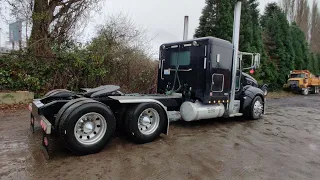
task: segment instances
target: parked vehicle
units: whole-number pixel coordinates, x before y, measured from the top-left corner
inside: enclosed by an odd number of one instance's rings
[[[319,93],[320,83],[320,77],[318,76],[313,75],[310,71],[306,70],[294,70],[290,72],[289,78],[286,84],[284,84],[284,89],[298,93],[300,93],[304,95],[308,95],[310,92],[314,94],[318,94]]]
[[[159,137],[161,133],[168,134],[169,126],[172,112],[178,112],[180,119],[186,121],[192,121],[217,118],[221,117],[230,118],[237,116],[245,116],[252,119],[259,119],[265,111],[266,103],[266,88],[259,88],[253,77],[241,71],[245,68],[241,68],[242,55],[252,55],[252,68],[259,68],[260,54],[238,52],[240,22],[241,2],[238,2],[235,9],[235,18],[233,43],[213,37],[208,37],[161,44],[160,51],[157,87],[157,94],[125,94],[120,91],[120,87],[113,85],[102,86],[95,88],[87,88],[80,92],[74,92],[63,89],[59,89],[48,92],[43,98],[34,100],[30,106],[31,114],[31,127],[34,127],[35,120],[39,121],[43,130],[43,148],[46,155],[52,143],[51,137],[55,136],[60,139],[71,152],[81,155],[96,153],[103,149],[110,140],[116,128],[123,128],[129,137],[138,143],[148,143]]]

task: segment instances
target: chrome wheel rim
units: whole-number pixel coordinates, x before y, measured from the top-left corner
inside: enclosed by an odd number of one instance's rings
[[[101,140],[105,134],[107,129],[107,123],[105,119],[101,114],[93,112],[86,114],[79,118],[74,128],[74,134],[78,142],[85,145],[91,145],[95,144]]]
[[[155,132],[157,129],[159,125],[160,119],[159,113],[154,109],[152,108],[147,108],[149,109],[145,109],[139,116],[138,121],[138,128],[141,133],[145,135],[149,135]]]
[[[256,101],[254,104],[254,110],[253,108],[255,116],[259,117],[262,113],[263,109],[263,106],[260,101]]]

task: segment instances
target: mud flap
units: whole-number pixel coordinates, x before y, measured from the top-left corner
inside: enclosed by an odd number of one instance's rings
[[[49,159],[51,157],[52,153],[52,147],[53,143],[52,142],[53,136],[51,134],[51,129],[52,125],[51,124],[44,116],[40,116],[41,120],[40,119],[40,123],[42,130],[42,135],[43,133],[42,140],[42,144],[41,149],[46,159]]]
[[[30,128],[33,134],[34,134],[35,130],[34,132],[34,125],[35,127],[34,122],[34,117],[31,112],[30,123]]]

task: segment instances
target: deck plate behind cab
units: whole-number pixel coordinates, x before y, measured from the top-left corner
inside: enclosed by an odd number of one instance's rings
[[[120,87],[119,86],[111,85],[103,85],[105,86],[101,86],[91,89],[84,89],[88,92],[84,93],[85,98],[86,97],[97,97],[107,95],[120,89]]]
[[[175,94],[173,95],[133,95],[113,96],[109,96],[109,98],[119,101],[121,103],[141,103],[154,102],[159,104],[164,107],[168,110],[170,111],[173,110],[177,110],[179,109],[182,102],[182,98],[181,94]]]
[[[141,95],[143,94],[132,95],[128,94],[130,95],[116,96],[108,96],[111,98],[115,100],[117,100],[121,102],[127,102],[140,100],[149,99],[157,100],[166,99],[173,99],[178,98],[179,100],[182,96],[180,94],[174,95]]]

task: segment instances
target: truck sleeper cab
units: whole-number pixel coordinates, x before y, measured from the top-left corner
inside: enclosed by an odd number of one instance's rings
[[[232,80],[233,46],[230,42],[220,39],[212,37],[206,37],[185,41],[175,42],[167,44],[163,44],[160,48],[160,58],[158,76],[158,93],[169,94],[172,92],[181,93],[183,98],[183,104],[179,109],[184,120],[190,121],[195,120],[229,116],[227,111],[229,107]],[[258,97],[260,103],[255,104],[260,108],[264,108],[265,96],[265,92],[261,89],[255,86],[256,82],[252,77],[247,74],[242,72],[241,68],[237,68],[236,84],[235,109],[233,114],[240,115],[250,115],[250,103],[254,98]],[[200,109],[205,108],[211,109],[212,114],[203,116],[201,114],[195,115],[197,107]],[[262,114],[265,110],[261,109]],[[252,80],[249,83],[248,79]],[[239,65],[241,62],[239,58]]]

